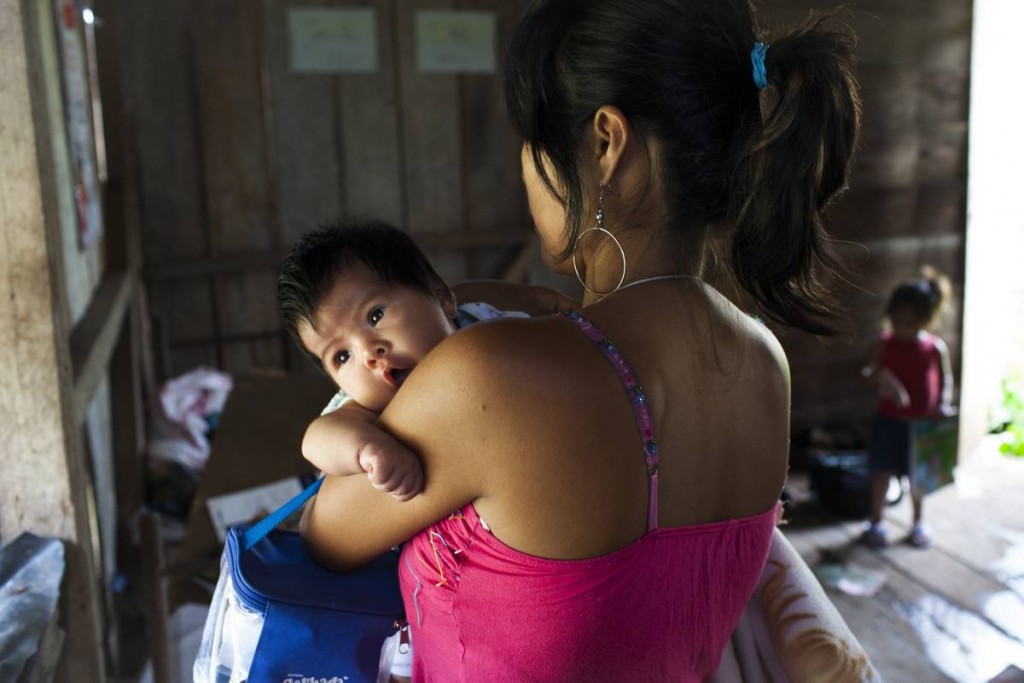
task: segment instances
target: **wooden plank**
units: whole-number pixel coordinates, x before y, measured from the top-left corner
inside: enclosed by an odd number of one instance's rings
[[[267,136],[267,103],[264,82],[262,37],[263,26],[262,5],[241,0],[193,5],[196,48],[198,97],[210,249],[211,257],[242,251],[282,249],[272,189],[273,166]],[[266,319],[274,311],[273,298],[260,297],[264,290],[257,275],[214,279],[212,307],[218,366],[226,369],[237,367],[237,361],[227,359],[225,349],[219,342],[219,336],[247,330],[255,320]]]
[[[154,317],[158,319],[162,328],[161,333],[165,335],[169,342],[179,339],[200,337],[212,340],[215,336],[213,319],[212,302],[208,281],[204,279],[153,284],[149,288],[152,296]]]
[[[394,3],[390,0],[362,0],[342,5],[372,7],[377,13],[378,45],[378,71],[372,74],[342,74],[337,78],[338,137],[340,141],[344,203],[346,212],[359,216],[370,216],[398,225],[411,225],[402,210],[406,193],[403,182],[402,151],[401,112],[420,107],[422,103],[406,98],[398,92],[398,84],[395,21],[403,3]]]
[[[140,333],[140,310],[136,294],[132,300],[127,319],[120,332],[111,360],[109,372],[110,376],[112,411],[116,418],[113,423],[114,472],[116,476],[117,512],[120,529],[119,545],[123,553],[131,546],[130,525],[135,515],[144,506],[145,468],[145,425],[146,413],[144,408],[141,371],[143,338]]]
[[[287,15],[289,8],[301,6],[291,0],[264,0],[264,28],[272,136],[271,147],[275,161],[275,189],[279,210],[281,239],[284,246],[290,245],[316,222],[339,215],[344,207],[338,147],[336,79],[328,75],[293,73],[290,68],[290,50]]]
[[[129,273],[122,271],[107,274],[80,323],[72,331],[70,341],[71,360],[74,378],[73,417],[75,424],[82,424],[97,386],[106,374],[115,345],[120,334],[135,286],[135,280]]]
[[[395,18],[398,91],[402,103],[401,118],[402,160],[405,186],[404,223],[416,239],[426,234],[465,229],[462,207],[463,203],[461,170],[460,131],[462,124],[456,75],[420,73],[416,64],[415,13],[420,10],[455,9],[454,0],[410,0],[399,5]],[[428,255],[441,276],[450,282],[466,279],[465,261],[462,257],[428,249]]]
[[[219,257],[200,258],[175,261],[155,262],[147,264],[146,276],[149,281],[159,283],[216,276],[232,275],[257,270],[279,270],[287,252],[271,250],[256,250],[240,252]],[[460,250],[464,249],[514,246],[521,245],[532,239],[534,233],[515,226],[507,226],[491,231],[457,231],[421,234],[415,236],[416,241],[423,249],[440,250]]]
[[[148,637],[153,670],[153,679],[155,683],[171,683],[171,652],[168,599],[164,574],[164,545],[161,532],[161,522],[158,514],[147,512],[140,517],[140,524],[144,582]]]
[[[228,335],[224,335],[220,338],[222,343],[229,344],[236,344],[244,342],[257,341],[261,341],[273,338],[277,338],[282,334],[280,329],[261,330],[249,332]],[[184,347],[207,346],[211,343],[211,339],[205,338],[180,339],[168,344],[172,349],[176,349]]]
[[[134,188],[125,187],[126,201],[137,202],[141,238],[131,251],[142,251],[146,264],[163,259],[186,259],[208,256],[209,250],[198,122],[190,3],[135,2],[116,0],[116,14],[124,40],[122,48],[125,109],[132,125],[124,137],[127,169],[137,169],[137,176],[129,172],[124,181],[138,183]],[[151,292],[154,318],[162,321],[164,330],[188,329],[205,324],[207,334],[213,336],[210,287],[201,292],[189,285]],[[161,380],[168,368],[160,367]]]
[[[200,346],[188,347],[176,347],[168,353],[168,377],[178,376],[202,366],[217,367],[218,363],[216,346],[212,341],[208,342]]]
[[[135,130],[133,139],[138,153],[138,176],[146,261],[200,256],[207,253],[202,179],[192,45],[190,3],[133,2],[120,0],[117,7],[124,34],[124,86],[126,102]]]
[[[198,3],[193,5],[196,73],[206,201],[211,251],[215,255],[270,248],[275,245],[269,208],[268,154],[264,125],[264,101],[261,66],[262,19],[260,5],[242,0],[225,0],[217,3]]]
[[[520,140],[505,115],[500,96],[496,74],[465,74],[459,76],[460,117],[466,124],[461,127],[460,159],[463,203],[463,224],[467,230],[486,232],[498,231],[517,225],[528,228],[530,221],[521,179],[520,154]],[[494,13],[496,20],[496,63],[499,68],[520,13],[515,5],[504,0],[473,0],[459,4],[463,9]],[[468,253],[467,276],[472,278],[494,274],[509,258],[508,250],[473,250]]]
[[[220,340],[223,352],[222,368],[228,372],[235,373],[258,367],[284,368],[283,348],[280,337],[270,341],[260,341],[257,337],[246,343],[226,343],[228,338],[281,329],[280,315],[278,310],[276,285],[277,271],[254,271],[219,278],[220,302],[225,316]]]
[[[525,244],[519,251],[514,259],[503,271],[500,279],[509,282],[514,282],[521,283],[525,282],[530,268],[539,258],[539,239],[535,234],[532,239]]]

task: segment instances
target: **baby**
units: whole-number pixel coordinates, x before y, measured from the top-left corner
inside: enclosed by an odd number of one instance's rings
[[[420,493],[424,482],[422,466],[416,455],[376,425],[376,420],[417,365],[435,346],[457,329],[478,321],[502,317],[524,317],[571,310],[575,302],[548,288],[480,281],[457,285],[458,294],[490,302],[457,305],[456,292],[445,283],[407,233],[381,222],[370,221],[357,224],[332,223],[310,231],[296,244],[285,261],[278,283],[279,299],[287,328],[299,344],[340,388],[320,418],[308,427],[302,447],[304,457],[324,472],[341,476],[365,472],[374,487],[404,501]],[[494,306],[517,309],[523,312],[504,312]]]

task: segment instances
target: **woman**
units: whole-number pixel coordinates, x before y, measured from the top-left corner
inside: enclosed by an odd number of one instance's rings
[[[726,245],[729,272],[761,315],[813,332],[828,332],[829,301],[817,278],[831,264],[818,214],[844,185],[859,123],[859,102],[851,73],[851,36],[813,24],[764,48],[746,0],[577,0],[537,2],[515,33],[505,67],[505,97],[513,123],[523,138],[523,178],[546,263],[559,272],[577,275],[586,292],[580,316],[500,321],[472,327],[445,340],[423,360],[381,416],[381,424],[422,456],[426,478],[424,492],[405,504],[372,490],[365,477],[329,478],[306,516],[305,538],[319,560],[339,568],[352,567],[405,540],[399,571],[416,652],[413,676],[422,681],[699,680],[712,674],[765,565],[788,453],[789,381],[785,356],[770,332],[707,284],[711,245]]]

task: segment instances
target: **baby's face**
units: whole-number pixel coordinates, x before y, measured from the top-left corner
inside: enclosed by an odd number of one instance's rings
[[[419,290],[386,284],[368,268],[360,264],[352,267],[338,277],[316,311],[317,330],[307,323],[299,324],[299,336],[306,349],[320,359],[324,369],[343,391],[364,408],[379,412],[384,409],[415,366],[439,343],[455,330],[450,319],[454,314],[454,301],[443,304]]]

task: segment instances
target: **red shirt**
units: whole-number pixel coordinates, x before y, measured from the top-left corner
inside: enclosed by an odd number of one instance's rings
[[[942,360],[933,335],[925,333],[910,341],[902,341],[894,337],[890,331],[882,335],[883,348],[880,365],[894,373],[904,386],[910,398],[909,406],[902,408],[893,400],[886,398],[882,399],[880,411],[884,417],[907,419],[917,419],[931,416],[938,410],[941,398]]]

